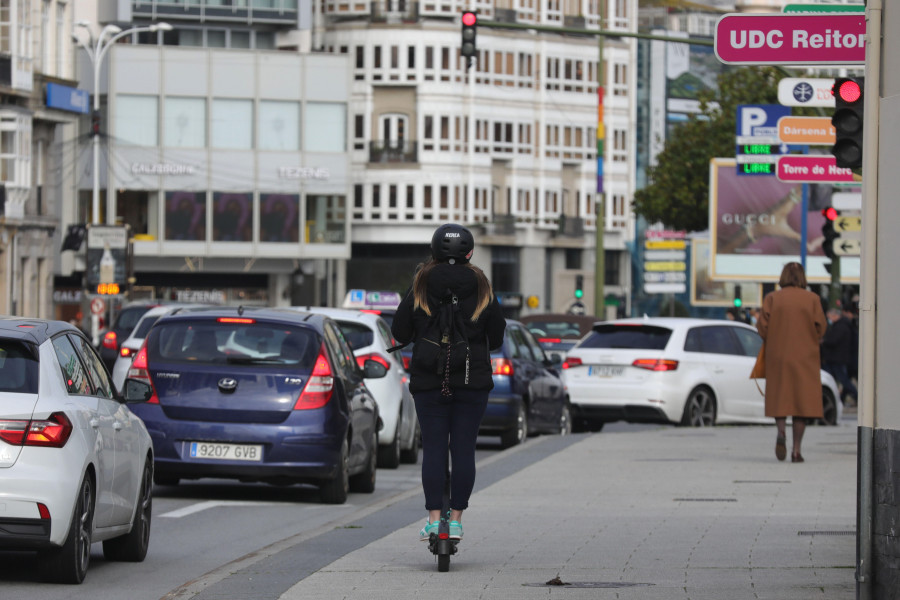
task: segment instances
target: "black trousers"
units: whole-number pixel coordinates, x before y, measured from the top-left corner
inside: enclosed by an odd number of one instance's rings
[[[451,463],[450,508],[454,510],[465,510],[474,487],[475,477],[475,447],[478,431],[487,406],[489,392],[484,390],[453,389],[452,401],[442,397],[440,389],[413,393],[421,430],[423,451],[422,480],[426,510],[441,510],[449,450]]]

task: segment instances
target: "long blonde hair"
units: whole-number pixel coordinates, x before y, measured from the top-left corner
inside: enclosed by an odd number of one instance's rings
[[[432,269],[441,262],[433,259],[420,266],[415,276],[412,287],[414,299],[414,309],[421,308],[427,315],[431,316],[431,310],[428,304],[427,295],[427,287],[428,277]],[[476,274],[478,301],[470,321],[476,322],[480,316],[494,298],[490,283],[482,270],[478,267],[470,263],[461,266],[471,270]]]

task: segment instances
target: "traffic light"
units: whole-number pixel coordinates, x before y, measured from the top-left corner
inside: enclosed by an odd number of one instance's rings
[[[822,226],[822,232],[824,239],[822,246],[824,253],[828,259],[833,260],[835,256],[833,248],[834,240],[840,236],[835,230],[834,223],[835,219],[839,216],[839,212],[831,206],[821,211],[822,215],[826,218]],[[824,266],[827,272],[831,274],[831,262],[826,262]]]
[[[462,24],[461,35],[461,57],[470,58],[477,56],[476,40],[477,24],[477,16],[475,12],[469,11],[462,12],[461,20]]]
[[[736,284],[734,287],[734,296],[733,303],[734,307],[738,309],[742,307],[742,290],[740,284]]]
[[[584,279],[583,275],[576,275],[576,281],[575,286],[574,297],[579,300],[583,298],[584,293],[583,288],[583,283]]]
[[[858,168],[862,166],[863,143],[864,94],[864,77],[854,78],[836,78],[832,89],[835,100],[835,111],[832,117],[832,124],[835,129],[836,139],[831,151],[835,157],[837,166],[844,168]]]

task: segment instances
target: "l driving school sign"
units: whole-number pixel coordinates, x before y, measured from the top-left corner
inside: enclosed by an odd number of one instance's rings
[[[865,15],[861,13],[840,14],[727,14],[717,22],[715,38],[715,53],[722,63],[752,65],[797,64],[804,65],[823,64],[832,65],[865,63],[865,42],[866,28]]]

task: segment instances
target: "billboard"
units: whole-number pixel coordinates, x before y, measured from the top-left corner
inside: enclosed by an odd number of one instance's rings
[[[705,239],[694,238],[691,243],[691,304],[696,306],[727,307],[733,306],[736,282],[714,281],[710,276],[710,260],[711,256],[709,240]],[[762,284],[743,284],[741,286],[742,305],[746,307],[761,306],[762,300]]]
[[[831,205],[834,186],[825,184],[809,184],[779,181],[775,176],[754,177],[751,185],[747,185],[747,179],[737,175],[734,158],[713,158],[710,163],[710,238],[711,242],[710,277],[714,280],[777,282],[784,264],[794,261],[801,262],[801,242],[805,239],[806,272],[809,282],[826,284],[831,279],[823,264],[829,262],[822,249],[823,236],[821,230],[825,218],[820,211]],[[844,257],[841,263],[842,283],[858,283],[860,266],[859,258]]]

